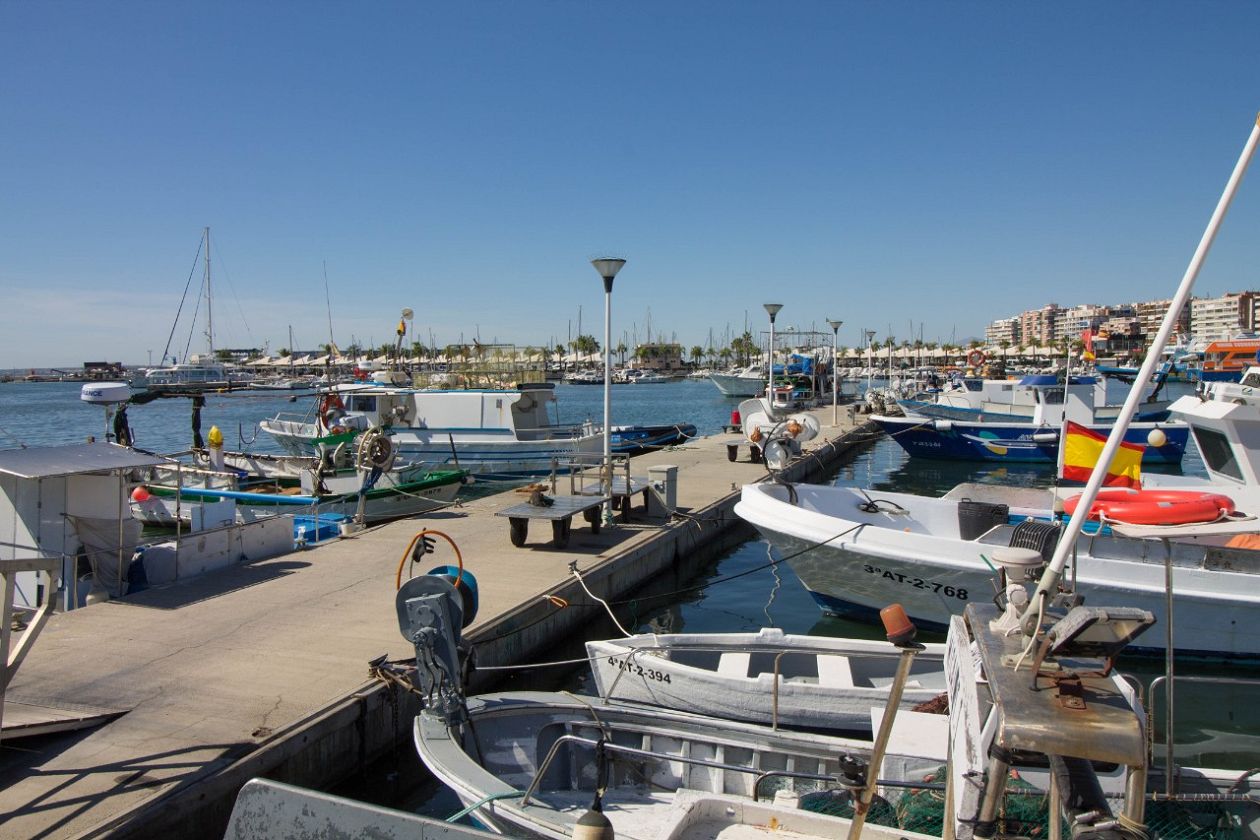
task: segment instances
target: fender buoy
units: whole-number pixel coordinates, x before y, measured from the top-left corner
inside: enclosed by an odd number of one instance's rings
[[[967,358],[968,365],[974,368],[977,368],[984,364],[986,357],[984,353],[978,349],[974,349],[968,353]]]
[[[1101,516],[1115,522],[1144,525],[1174,525],[1212,522],[1235,512],[1234,501],[1225,495],[1197,491],[1112,489],[1100,491],[1089,513],[1089,519],[1097,519]],[[1065,500],[1064,511],[1071,516],[1079,504],[1081,494]]]

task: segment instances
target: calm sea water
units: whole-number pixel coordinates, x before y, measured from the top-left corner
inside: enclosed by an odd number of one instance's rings
[[[881,638],[880,629],[822,615],[787,565],[779,562],[767,543],[758,539],[747,542],[719,560],[685,592],[641,598],[618,616],[632,630],[664,632],[739,632],[773,625],[791,633]],[[1178,688],[1178,759],[1202,765],[1246,768],[1260,763],[1260,715],[1252,711],[1259,695],[1251,689]],[[1049,480],[1049,469],[910,460],[896,443],[884,438],[853,453],[829,480],[845,485],[937,495],[964,481],[1043,487]],[[103,410],[78,402],[79,387],[76,383],[0,383],[0,447],[73,443],[104,432]],[[739,400],[723,398],[710,382],[704,380],[648,385],[613,386],[613,423],[632,424],[691,422],[703,435],[718,432]],[[203,436],[212,425],[219,425],[229,447],[279,452],[256,422],[279,412],[305,412],[313,399],[305,395],[290,403],[287,394],[242,392],[208,397],[201,424]],[[412,750],[405,747],[373,769],[364,783],[349,785],[343,793],[444,816],[459,809],[452,795],[433,787],[415,788],[421,773]],[[186,448],[191,440],[189,402],[174,398],[131,408],[128,414],[139,445],[159,452]],[[602,420],[603,387],[561,385],[556,388],[562,421]],[[583,669],[524,670],[515,680],[519,687],[565,687],[582,691],[586,681]],[[1202,463],[1192,448],[1180,469],[1187,474],[1202,474]],[[1126,667],[1148,680],[1158,672],[1152,664],[1134,663]],[[1203,665],[1180,668],[1179,673],[1224,674],[1225,670]],[[616,635],[611,624],[592,626],[589,636]],[[556,654],[556,659],[582,655],[580,645]],[[1260,671],[1230,669],[1228,674],[1260,677]]]

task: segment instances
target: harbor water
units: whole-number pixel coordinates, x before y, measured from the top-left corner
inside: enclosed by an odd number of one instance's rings
[[[618,607],[618,618],[633,632],[738,632],[773,626],[790,633],[881,638],[879,628],[822,615],[800,583],[763,540],[751,539],[722,558],[684,591],[648,595]],[[1243,769],[1260,763],[1260,715],[1253,711],[1258,692],[1249,686],[1186,686],[1177,687],[1177,756],[1183,763]],[[1050,469],[911,460],[893,441],[883,438],[860,449],[839,466],[831,481],[878,490],[939,494],[964,481],[1036,487],[1049,484]],[[0,383],[0,448],[76,443],[107,434],[102,409],[79,401],[79,383]],[[694,423],[702,436],[719,432],[739,400],[723,398],[707,379],[666,383],[613,386],[613,423],[618,424]],[[223,431],[227,447],[267,452],[281,451],[256,424],[281,412],[302,414],[315,402],[310,394],[246,391],[208,395],[199,419],[203,437],[214,424]],[[420,781],[423,776],[413,750],[407,745],[338,792],[444,817],[459,809],[452,795]],[[190,400],[166,399],[128,409],[129,421],[138,447],[159,452],[185,450],[192,440]],[[602,420],[603,387],[560,384],[556,387],[561,421]],[[522,670],[514,678],[515,687],[585,688],[585,669],[575,666]],[[1199,664],[1179,667],[1179,674],[1260,678],[1260,670]],[[1158,663],[1122,660],[1121,667],[1147,682],[1161,672]],[[1192,446],[1180,469],[1189,475],[1204,472]],[[590,636],[617,634],[609,621],[591,626]],[[582,656],[578,642],[556,658]],[[1158,714],[1155,732],[1163,731]]]

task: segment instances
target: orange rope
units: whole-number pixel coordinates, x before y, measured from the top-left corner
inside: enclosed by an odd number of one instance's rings
[[[452,538],[444,532],[432,529],[424,529],[416,534],[410,541],[401,558],[397,569],[395,585],[397,589],[401,588],[403,569],[411,555],[415,546],[425,535],[432,534],[444,538],[455,552],[457,565],[459,570],[454,582],[457,587],[460,582],[463,574],[462,555],[458,546]]]

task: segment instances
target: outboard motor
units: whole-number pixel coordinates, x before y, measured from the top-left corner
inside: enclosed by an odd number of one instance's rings
[[[478,600],[476,579],[466,570],[445,566],[404,582],[396,594],[396,606],[401,634],[414,645],[416,656],[416,680],[425,709],[451,722],[462,708],[461,631],[475,619]]]

